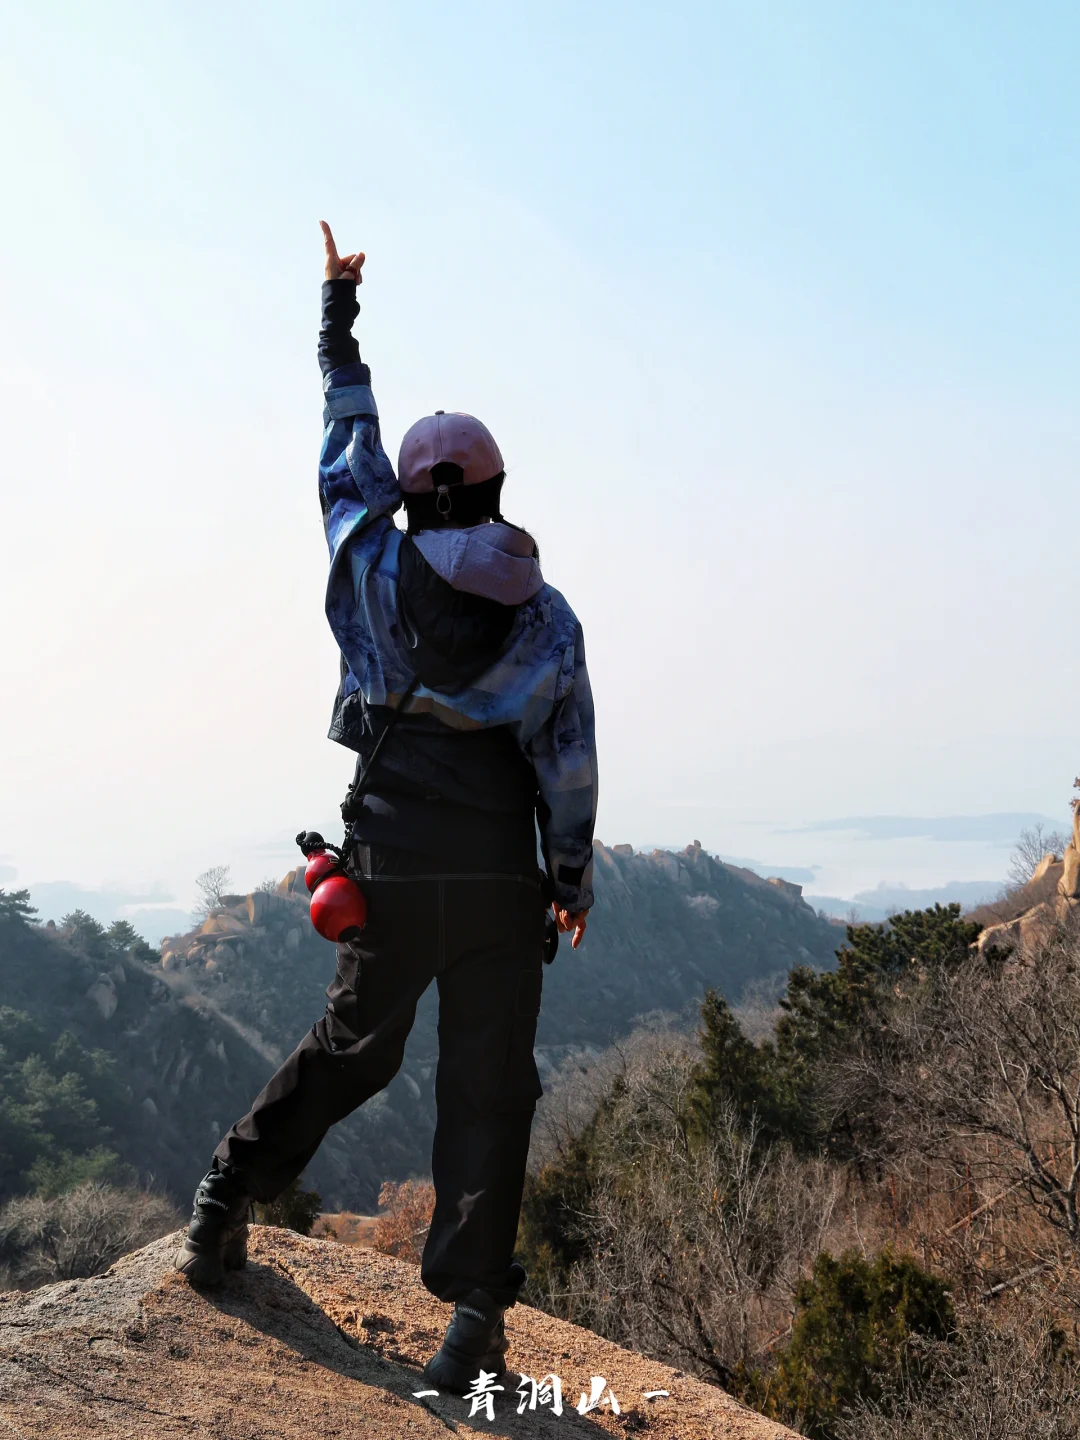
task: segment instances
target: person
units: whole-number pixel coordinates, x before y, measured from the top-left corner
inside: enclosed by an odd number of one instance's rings
[[[330,1127],[386,1086],[399,1069],[418,1000],[433,978],[439,990],[437,1118],[432,1155],[435,1204],[420,1271],[428,1291],[455,1306],[443,1344],[424,1371],[435,1386],[463,1394],[481,1370],[503,1374],[507,1346],[503,1318],[527,1277],[513,1255],[534,1109],[542,1090],[532,1052],[541,997],[546,911],[578,948],[592,903],[592,843],[597,791],[593,706],[580,624],[562,595],[545,582],[534,538],[501,515],[504,463],[492,434],[475,416],[440,410],[417,421],[401,442],[397,477],[383,449],[369,370],[352,335],[364,254],[338,255],[330,228],[323,222],[326,261],[319,349],[325,408],[318,488],[331,561],[325,611],[342,656],[330,736],[358,753],[358,773],[384,738],[363,794],[349,793],[345,858],[367,899],[368,920],[358,937],[340,945],[325,1012],[221,1142],[195,1196],[193,1217],[175,1264],[195,1286],[213,1286],[245,1261],[249,1205],[272,1201],[306,1167]],[[404,504],[406,530],[392,518]]]

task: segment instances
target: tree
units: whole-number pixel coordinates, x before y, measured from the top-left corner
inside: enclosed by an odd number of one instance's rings
[[[226,892],[231,879],[231,868],[226,865],[217,865],[209,868],[196,877],[195,883],[200,895],[200,899],[195,912],[204,917],[221,905],[223,896]]]
[[[116,949],[122,951],[128,951],[134,946],[143,943],[142,938],[132,925],[127,920],[116,920],[109,927],[106,933],[109,943]]]
[[[701,1006],[702,1022],[698,1037],[703,1057],[695,1069],[689,1100],[688,1122],[693,1138],[705,1143],[719,1120],[725,1127],[733,1107],[741,1126],[766,1142],[799,1134],[802,1128],[778,1089],[774,1046],[768,1041],[756,1045],[748,1038],[724,997],[710,988]]]
[[[1068,837],[1057,831],[1045,831],[1042,822],[1037,822],[1033,827],[1022,829],[1010,860],[1007,874],[1008,886],[1019,889],[1030,881],[1040,861],[1049,853],[1061,857],[1068,843]]]
[[[788,1119],[792,1141],[804,1148],[824,1146],[837,1156],[857,1157],[879,1141],[881,1123],[874,1106],[875,1086],[839,1084],[851,1057],[864,1057],[864,1069],[883,1062],[895,1040],[888,1023],[898,994],[920,993],[938,977],[957,972],[966,963],[980,932],[980,925],[962,920],[959,903],[891,916],[886,925],[848,926],[846,946],[838,952],[836,970],[822,973],[800,966],[791,971],[786,992],[779,1002],[783,1014],[776,1027],[775,1091]]]
[[[922,992],[896,996],[888,1023],[894,1039],[893,1055],[849,1059],[845,1085],[852,1091],[878,1090],[893,1142],[914,1153],[936,1157],[963,1174],[981,1175],[1026,1197],[1035,1212],[1080,1255],[1080,932],[1065,926],[1045,940],[1006,958],[978,954]]]
[[[37,913],[37,909],[30,902],[30,893],[28,889],[7,892],[0,886],[0,923],[7,921],[25,924],[29,924]]]
[[[77,908],[63,917],[61,921],[61,928],[66,931],[70,940],[88,954],[96,958],[103,958],[107,952],[108,944],[104,926],[85,911]]]
[[[378,1203],[380,1212],[375,1228],[373,1243],[375,1249],[418,1264],[430,1226],[435,1202],[434,1186],[428,1180],[409,1180],[404,1182],[384,1182],[380,1190]]]
[[[313,1226],[321,1210],[322,1198],[316,1190],[303,1190],[297,1176],[274,1201],[264,1204],[256,1204],[255,1211],[257,1221],[262,1224],[291,1230],[302,1235],[310,1235]]]

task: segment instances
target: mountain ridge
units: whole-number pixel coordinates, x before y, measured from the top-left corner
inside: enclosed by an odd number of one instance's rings
[[[275,1067],[323,1011],[335,951],[310,926],[302,871],[294,870],[272,891],[227,897],[198,927],[163,942],[159,956],[145,947],[118,954],[99,939],[66,937],[54,927],[7,925],[0,935],[5,1003],[25,1012],[51,1036],[70,1029],[82,1045],[102,1048],[116,1059],[120,1079],[130,1093],[127,1113],[118,1102],[112,1120],[114,1148],[143,1175],[152,1173],[175,1199],[184,1203],[225,1128],[244,1113]],[[699,845],[641,855],[630,847],[596,844],[596,903],[585,943],[577,952],[564,943],[554,965],[546,968],[536,1054],[543,1082],[573,1053],[598,1051],[628,1035],[642,1017],[660,1011],[692,1029],[706,988],[719,988],[734,1002],[749,983],[787,971],[795,963],[829,966],[844,933],[818,917],[791,882],[766,879],[711,858]],[[434,1073],[437,1056],[435,987],[421,1000],[401,1071],[388,1088],[329,1133],[306,1177],[321,1192],[327,1210],[371,1211],[383,1180],[427,1174],[434,1123]]]

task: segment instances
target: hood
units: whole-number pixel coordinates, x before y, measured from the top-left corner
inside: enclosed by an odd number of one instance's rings
[[[534,544],[531,536],[502,522],[492,522],[464,528],[425,530],[412,537],[416,547],[433,570],[456,590],[494,600],[504,605],[519,605],[539,592],[544,583],[539,563],[533,556]]]

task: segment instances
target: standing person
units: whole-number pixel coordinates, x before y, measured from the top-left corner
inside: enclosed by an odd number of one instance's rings
[[[443,1344],[424,1372],[437,1387],[464,1392],[480,1371],[505,1371],[504,1315],[527,1277],[513,1257],[532,1118],[541,1089],[532,1051],[541,996],[545,911],[580,945],[592,901],[592,843],[597,787],[592,701],[580,624],[562,596],[544,581],[533,537],[501,516],[504,463],[491,433],[472,415],[439,411],[414,423],[401,444],[397,479],[382,446],[369,374],[352,333],[364,254],[340,256],[324,222],[326,259],[319,350],[325,401],[318,485],[331,560],[325,611],[341,652],[341,677],[329,735],[358,753],[358,774],[393,715],[396,720],[361,796],[350,791],[347,864],[367,895],[368,921],[358,938],[339,946],[326,1011],[219,1145],[195,1196],[194,1215],[175,1264],[196,1285],[212,1286],[245,1261],[249,1205],[273,1200],[308,1164],[330,1126],[384,1088],[398,1071],[418,1000],[434,977],[439,991],[439,1053],[432,1171],[437,1200],[420,1271],[426,1288],[455,1307]],[[404,503],[407,531],[391,519]],[[547,874],[537,864],[536,823]]]

